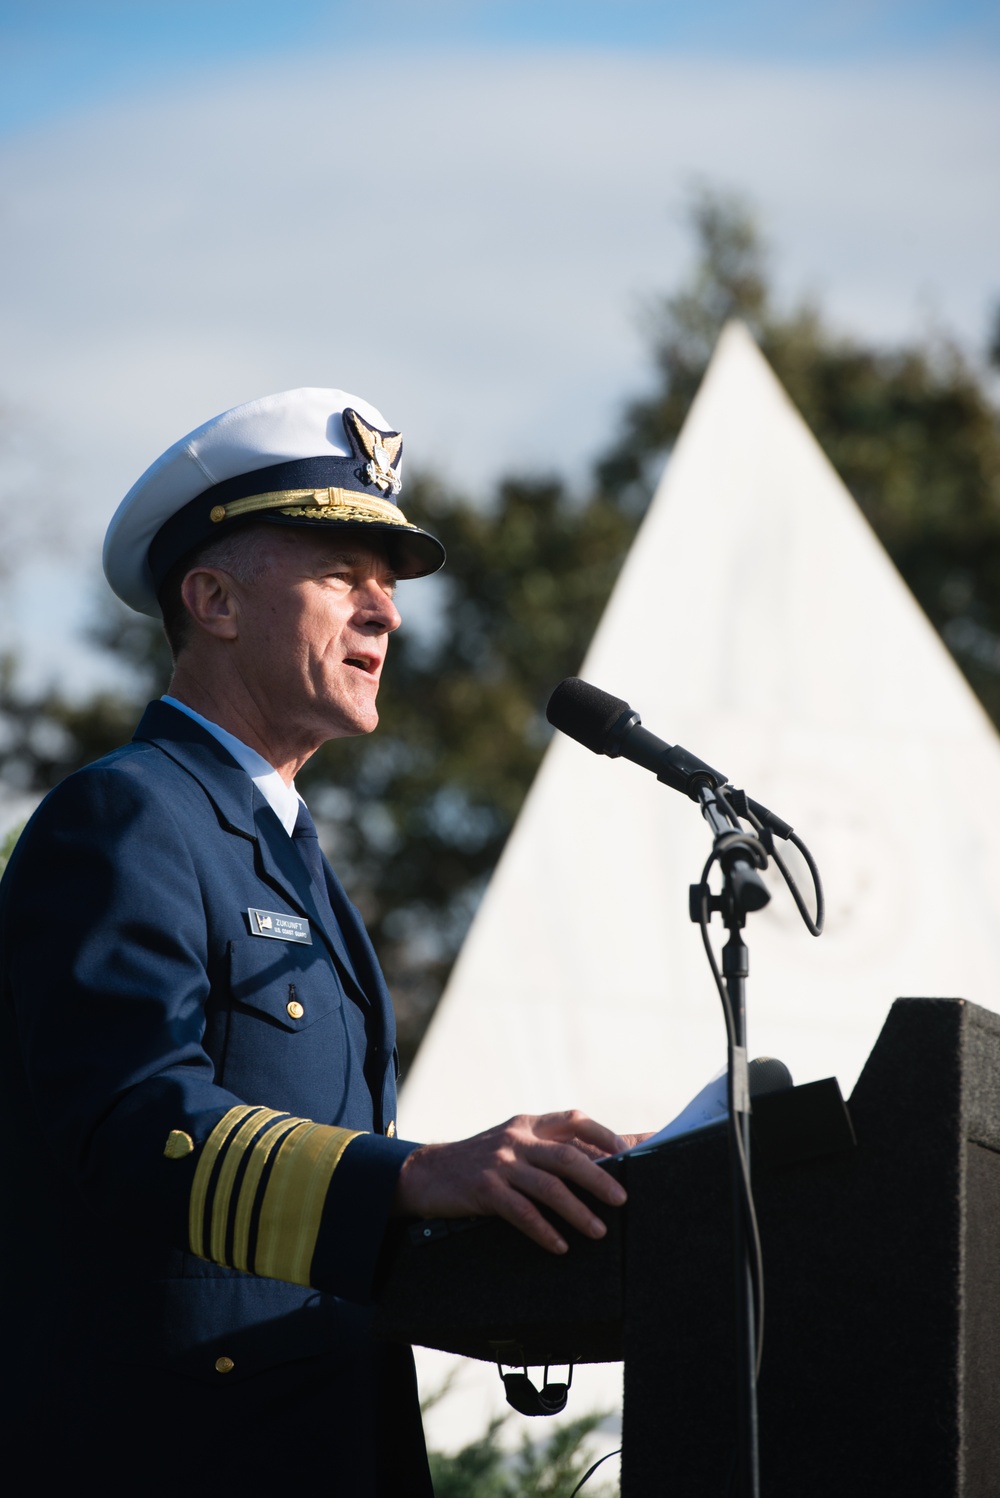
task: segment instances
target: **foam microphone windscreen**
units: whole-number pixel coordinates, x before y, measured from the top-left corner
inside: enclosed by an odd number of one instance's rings
[[[599,755],[606,752],[611,730],[621,717],[630,711],[629,704],[595,687],[579,678],[567,678],[557,686],[550,697],[546,711],[547,719],[551,725]]]
[[[762,1056],[750,1061],[748,1067],[748,1082],[750,1094],[752,1098],[787,1089],[793,1085],[792,1076],[787,1066],[777,1058]]]

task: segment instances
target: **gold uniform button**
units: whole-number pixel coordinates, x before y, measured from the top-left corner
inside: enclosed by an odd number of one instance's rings
[[[187,1132],[179,1130],[172,1130],[168,1136],[163,1153],[167,1159],[181,1159],[193,1152],[195,1147],[192,1138]]]
[[[287,1012],[292,1019],[299,1019],[303,1017],[305,1011],[303,1006],[298,1000],[290,1000],[286,1006]]]
[[[395,1120],[390,1120],[386,1129],[386,1137],[391,1138],[395,1137],[396,1131],[396,1127]]]
[[[214,1366],[216,1371],[221,1374],[227,1373],[233,1370],[235,1365],[233,1359],[227,1356],[220,1356],[215,1362]]]

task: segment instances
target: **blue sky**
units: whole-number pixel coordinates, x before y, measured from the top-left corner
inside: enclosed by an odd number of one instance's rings
[[[760,219],[781,301],[812,297],[837,329],[885,345],[943,330],[976,356],[1000,294],[1000,8],[996,4],[724,3],[679,6],[645,0],[476,0],[262,3],[258,0],[0,0],[0,330],[0,501],[6,524],[0,646],[14,645],[29,675],[91,680],[81,626],[102,587],[97,563],[104,526],[122,494],[161,450],[212,414],[265,393],[307,384],[339,386],[369,399],[406,433],[407,459],[482,497],[499,473],[557,471],[578,480],[615,431],[623,404],[650,381],[649,307],[687,275],[692,249],[684,217],[693,182],[744,195]]]
[[[0,132],[16,131],[111,99],[234,68],[254,59],[280,61],[327,51],[333,57],[360,52],[527,49],[659,52],[701,57],[844,65],[892,59],[980,60],[1000,58],[1000,9],[995,0],[827,0],[811,5],[778,0],[667,3],[663,0],[417,0],[285,0],[102,0],[1,0],[0,17]],[[377,63],[347,63],[368,68],[378,93]]]

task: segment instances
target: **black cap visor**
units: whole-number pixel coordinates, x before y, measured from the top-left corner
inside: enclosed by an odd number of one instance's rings
[[[417,579],[437,572],[445,564],[446,554],[443,544],[430,534],[416,527],[379,521],[324,519],[309,519],[272,512],[245,517],[244,524],[253,522],[318,532],[355,533],[368,544],[384,551],[397,578],[401,580]]]

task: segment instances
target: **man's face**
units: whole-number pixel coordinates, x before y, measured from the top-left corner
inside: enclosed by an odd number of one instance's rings
[[[239,670],[264,722],[285,735],[289,730],[320,743],[329,739],[366,733],[377,726],[376,698],[389,635],[402,622],[393,600],[396,579],[383,553],[353,531],[328,536],[273,527],[267,536],[267,565],[261,577],[249,584],[237,585],[239,631],[233,646],[238,651]]]

